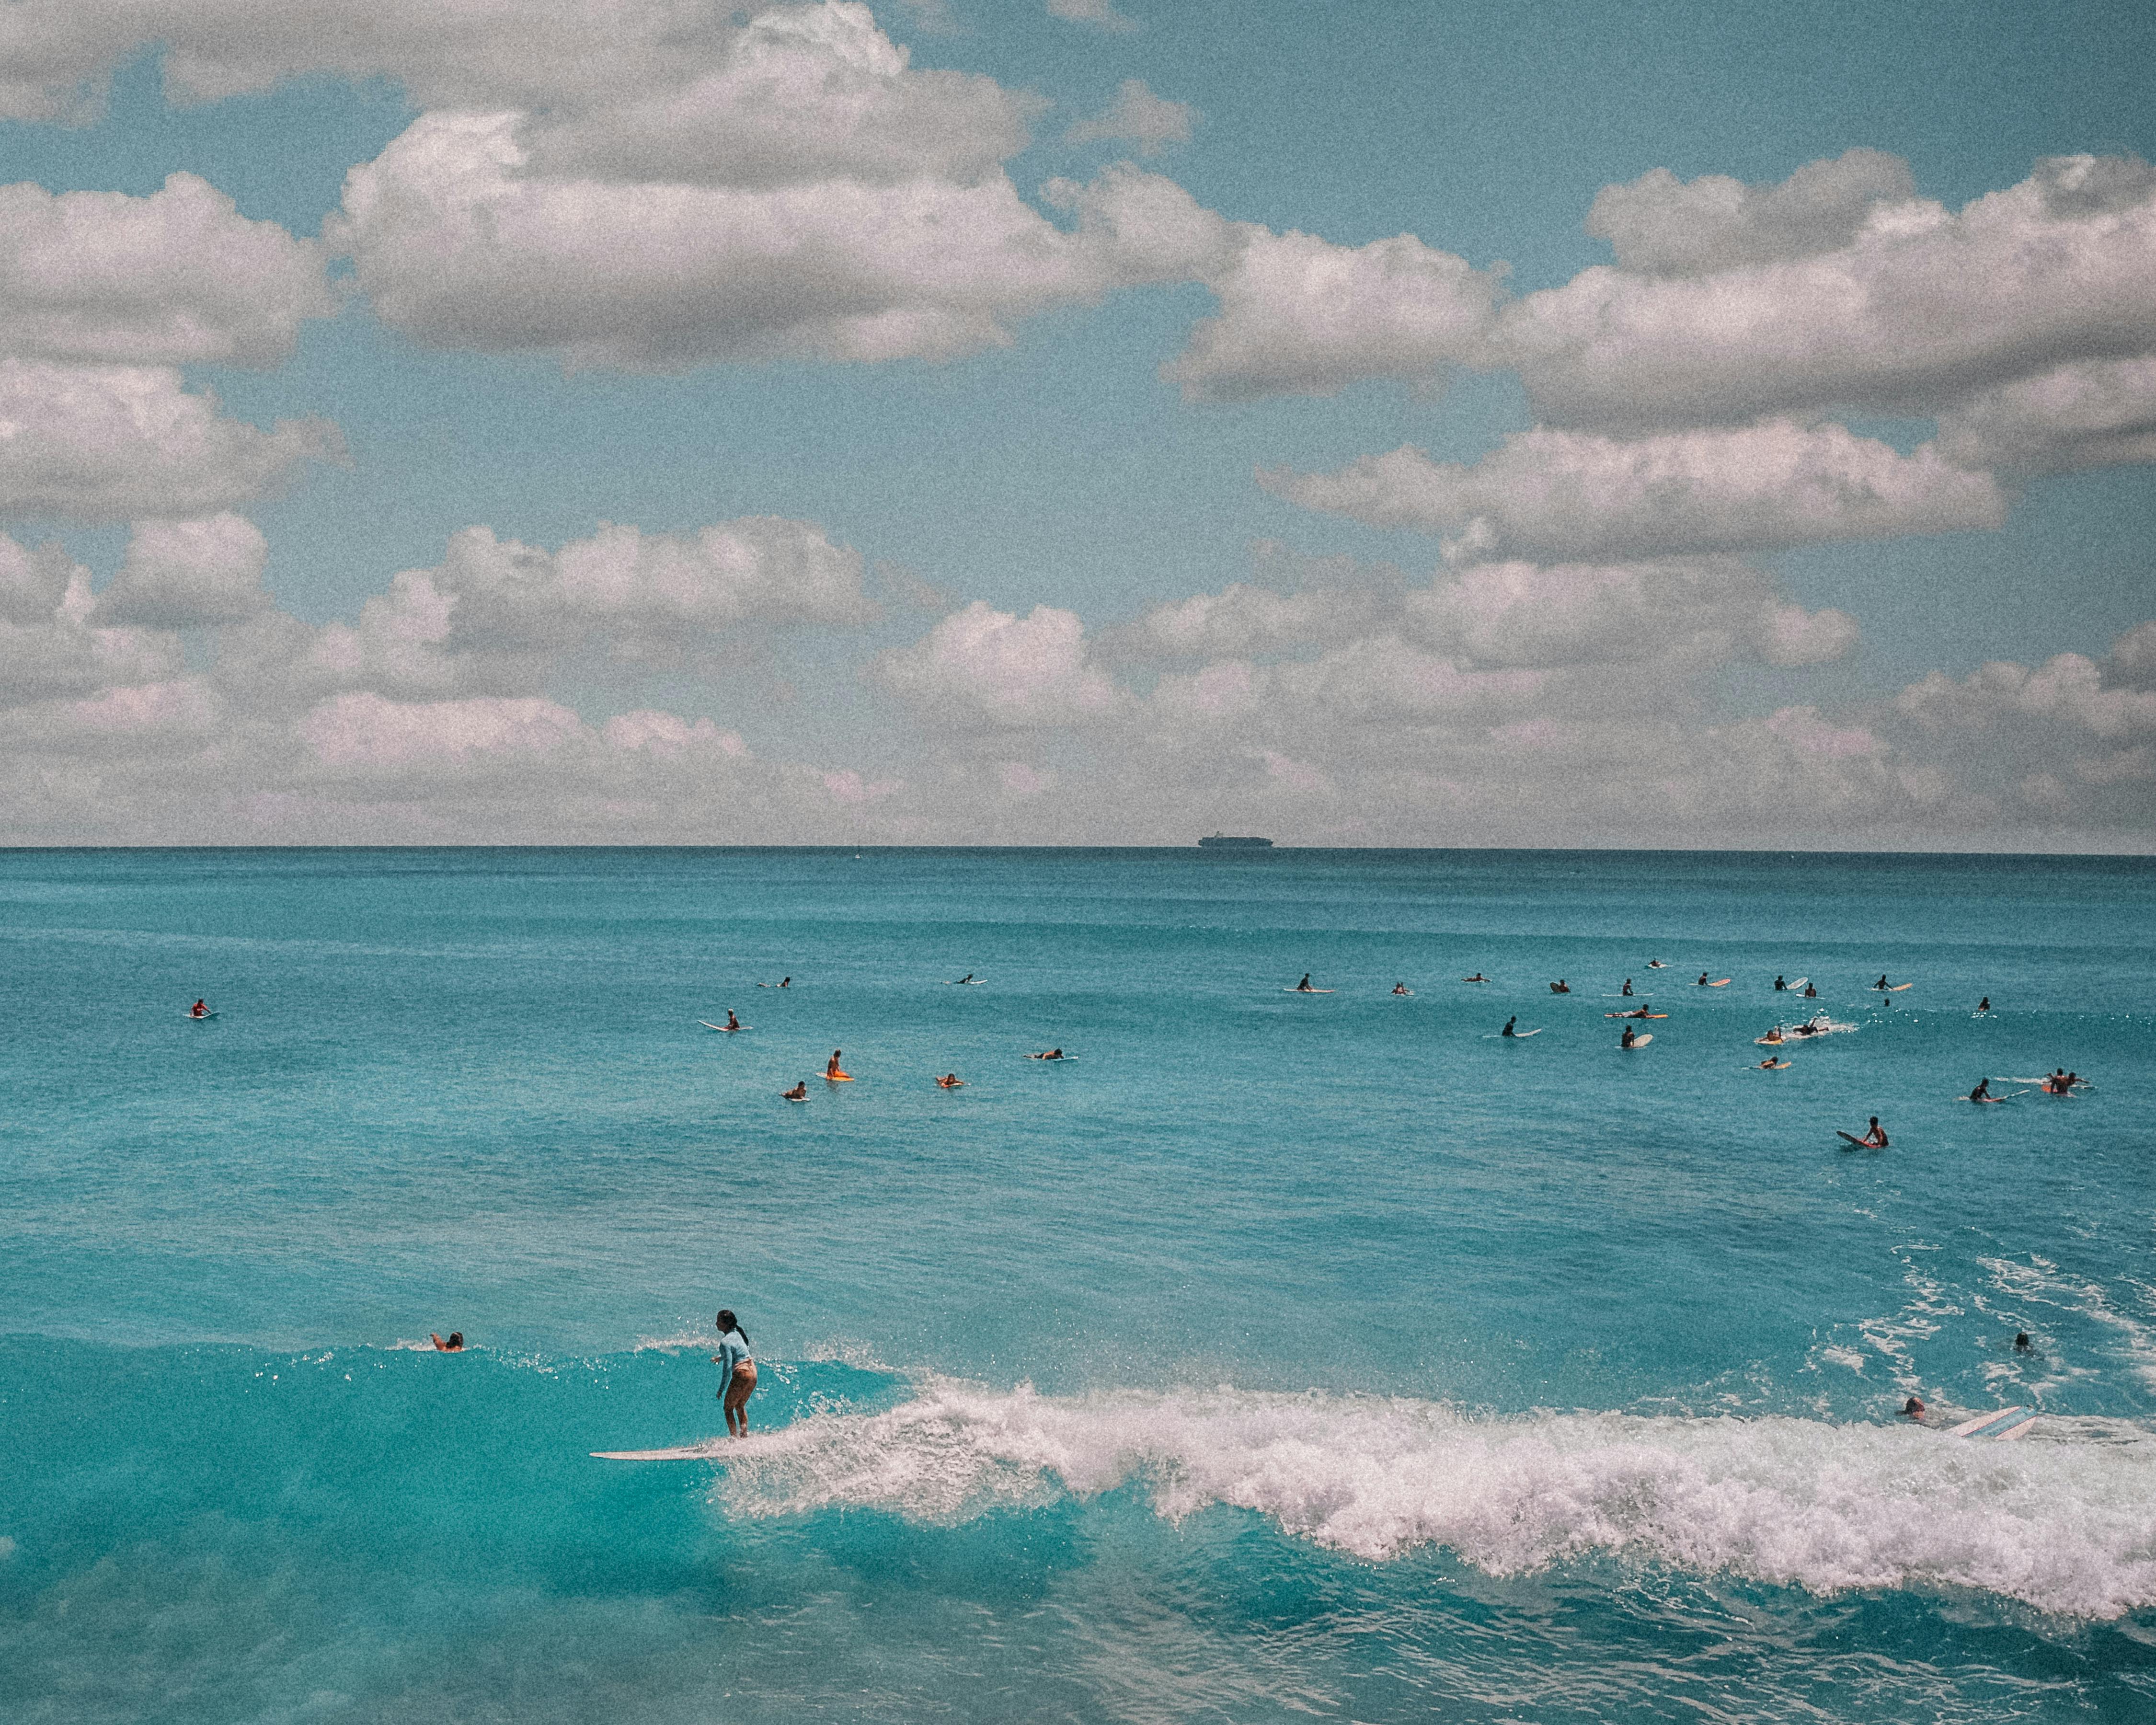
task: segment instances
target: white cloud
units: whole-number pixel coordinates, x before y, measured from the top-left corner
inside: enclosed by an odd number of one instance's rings
[[[1024,619],[977,600],[940,621],[925,637],[910,646],[886,651],[873,662],[870,674],[882,686],[910,704],[930,723],[960,728],[1016,728],[1098,721],[1114,713],[1123,698],[1106,675],[1091,662],[1081,621],[1072,612],[1041,605]]]
[[[1914,178],[1905,160],[1861,146],[1837,158],[1808,163],[1777,185],[1752,185],[1718,174],[1682,182],[1666,168],[1656,168],[1633,182],[1604,187],[1594,201],[1584,225],[1588,234],[1610,242],[1620,269],[1644,275],[1698,275],[1733,267],[1783,260],[1841,249],[1856,239],[1877,204],[1905,204],[1916,198]]]
[[[100,622],[163,629],[216,626],[243,620],[270,605],[260,578],[268,557],[266,542],[253,523],[234,513],[186,521],[147,520],[136,522],[118,577],[100,598],[95,615]]]
[[[135,629],[96,626],[89,572],[54,545],[31,550],[0,534],[0,707],[12,708],[63,697],[87,696],[107,686],[168,678],[181,669],[180,644],[172,635]]]
[[[0,187],[0,351],[37,359],[139,365],[208,363],[275,366],[290,356],[300,321],[331,313],[320,244],[294,238],[275,223],[243,218],[230,198],[192,174],[176,173],[147,198],[90,191],[54,195],[28,182]]]
[[[305,462],[341,459],[343,442],[336,427],[321,419],[283,420],[267,433],[244,422],[220,417],[215,395],[186,392],[177,368],[167,367],[87,367],[0,357],[0,516],[110,521],[148,516],[180,516],[212,512],[279,491]]]
[[[713,361],[798,357],[860,362],[949,357],[1009,341],[1011,323],[1051,306],[1094,300],[1115,285],[1188,274],[1189,244],[1203,232],[1137,236],[1168,247],[1157,257],[1122,242],[1121,223],[1137,211],[1133,175],[1111,176],[1082,202],[1079,231],[1059,230],[1023,200],[1000,172],[968,183],[923,176],[884,186],[847,176],[757,188],[560,177],[532,172],[515,114],[425,116],[372,162],[352,171],[336,235],[354,254],[359,280],[383,319],[431,345],[557,351],[568,365],[670,370]]]
[[[1704,264],[1750,247],[1763,259],[1680,278],[1595,267],[1562,287],[1528,295],[1506,309],[1486,362],[1517,367],[1539,415],[1556,424],[1618,428],[1748,420],[1763,415],[1849,407],[1911,414],[1935,412],[1962,396],[2072,362],[2144,356],[2156,345],[2156,173],[2139,161],[2074,157],[2046,159],[2026,181],[1978,199],[1956,214],[1925,200],[1870,201],[1861,228],[1837,249],[1784,256],[1792,240],[1744,222],[1699,227],[1691,237]],[[1650,240],[1640,222],[1616,228],[1661,264],[1683,250],[1669,233]]]
[[[1967,397],[1939,417],[1939,444],[1948,457],[1968,467],[1987,466],[2031,474],[2156,461],[2156,354],[2126,360],[2082,362],[2020,379]]]
[[[472,757],[547,753],[583,733],[583,723],[574,711],[545,699],[485,697],[420,703],[398,702],[366,691],[338,695],[316,706],[300,722],[300,735],[321,762],[338,768],[397,767]]]
[[[1128,32],[1138,28],[1137,22],[1118,11],[1111,0],[1046,0],[1046,9],[1050,15],[1068,21],[1085,23],[1112,32]]]
[[[1100,115],[1074,123],[1065,133],[1065,141],[1074,144],[1106,141],[1127,141],[1137,144],[1142,154],[1154,155],[1169,143],[1188,142],[1197,113],[1190,105],[1159,97],[1140,79],[1123,80],[1114,102]]]
[[[1235,228],[1235,248],[1225,263],[1199,271],[1219,300],[1220,311],[1194,326],[1186,351],[1162,368],[1190,399],[1247,399],[1276,394],[1329,396],[1357,381],[1393,375],[1435,386],[1450,366],[1480,361],[1503,285],[1504,266],[1478,271],[1460,257],[1431,248],[1407,234],[1350,249],[1292,230],[1281,235],[1247,223]]]
[[[1997,527],[2004,521],[2008,500],[1992,476],[1955,467],[1928,444],[1907,455],[1836,425],[1807,426],[1780,420],[1737,429],[1703,429],[1626,440],[1543,428],[1516,435],[1476,465],[1437,463],[1412,447],[1360,459],[1332,475],[1260,470],[1264,487],[1306,507],[1332,511],[1375,526],[1455,535],[1447,555],[1470,559],[1501,556],[1616,559],[1773,548],[1830,540]]]
[[[1151,607],[1132,623],[1104,633],[1101,648],[1105,656],[1127,659],[1245,657],[1345,641],[1373,631],[1394,619],[1400,608],[1398,593],[1377,587],[1319,585],[1290,595],[1238,582],[1217,593],[1199,593],[1183,600]]]

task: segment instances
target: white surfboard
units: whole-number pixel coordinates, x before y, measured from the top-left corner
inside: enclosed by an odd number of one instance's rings
[[[1650,1043],[1654,1039],[1652,1034],[1636,1035],[1629,1047],[1635,1049],[1644,1046]],[[1628,1046],[1620,1042],[1620,1050]]]
[[[1486,1033],[1485,1040],[1524,1040],[1543,1033],[1539,1027],[1525,1032],[1514,1031],[1508,1038],[1503,1032],[1493,1033]],[[1647,1039],[1640,1038],[1635,1040],[1643,1040]]]
[[[701,1460],[716,1461],[721,1452],[716,1447],[719,1440],[707,1440],[703,1444],[672,1448],[642,1450],[603,1452],[588,1452],[593,1458],[620,1461],[651,1461]]]
[[[705,1029],[722,1033],[731,1033],[752,1029],[754,1026],[745,1024],[721,1025],[700,1020],[699,1022]]]
[[[195,1014],[192,1013],[183,1014],[183,1017],[192,1022],[203,1022],[215,1019],[219,1015],[215,1010],[202,1014]]]
[[[1304,988],[1291,987],[1283,988],[1281,992],[1294,994],[1331,994],[1335,991],[1329,988]]]
[[[1998,1440],[2012,1440],[2025,1436],[2038,1416],[2036,1410],[2023,1405],[1979,1415],[1950,1429],[1948,1435]]]
[[[945,979],[944,985],[953,986],[974,986],[983,985],[985,979],[977,977],[969,977],[956,979]]]

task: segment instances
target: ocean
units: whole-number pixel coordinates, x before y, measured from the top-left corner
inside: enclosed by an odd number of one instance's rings
[[[2131,859],[1292,850],[1209,853],[1190,850],[153,850],[0,852],[0,1718],[31,1722],[1532,1721],[2148,1721],[2156,1707],[2156,863]],[[747,1440],[725,1442],[710,1356],[719,1307],[738,1311],[762,1371]],[[2020,1404],[2041,1414],[2023,1442],[1950,1437],[1958,1419]],[[1758,1036],[1819,1009],[1835,1025],[1765,1072]],[[1646,1047],[1618,1048],[1625,979],[1659,1013]],[[711,1459],[624,1464],[588,1454],[711,1440]],[[2032,1090],[2058,1065],[2092,1081],[2068,1097]],[[1888,1148],[1847,1145],[1877,1115]]]

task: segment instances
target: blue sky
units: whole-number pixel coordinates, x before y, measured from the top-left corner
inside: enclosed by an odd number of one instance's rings
[[[0,123],[0,182],[154,202],[170,173],[199,175],[249,218],[326,247],[335,315],[300,316],[289,358],[239,367],[173,349],[182,388],[243,422],[333,421],[346,454],[212,495],[136,488],[127,509],[33,488],[0,495],[14,542],[61,545],[97,595],[113,678],[23,675],[10,707],[19,842],[86,837],[1179,840],[1221,820],[1307,842],[1798,843],[2146,848],[2153,777],[2147,623],[2156,480],[2134,434],[2139,354],[2156,352],[2146,297],[2077,321],[2074,303],[1970,304],[1838,228],[1700,241],[1729,303],[1840,258],[1881,302],[1920,280],[1943,308],[1865,350],[1882,375],[1946,317],[1984,351],[1915,392],[1806,394],[1802,354],[1762,352],[1780,383],[1738,410],[1589,424],[1536,396],[1497,322],[1415,349],[1435,277],[1386,278],[1353,361],[1338,361],[1337,305],[1265,286],[1250,352],[1312,344],[1286,387],[1224,372],[1194,400],[1164,377],[1237,269],[1300,232],[1332,263],[1409,234],[1418,269],[1491,272],[1500,321],[1613,260],[1585,225],[1599,193],[1666,170],[1655,222],[1710,221],[1681,188],[1717,176],[1763,191],[1856,149],[1897,158],[1862,209],[1963,206],[2026,183],[2041,158],[2156,155],[2156,20],[2141,8],[1433,6],[972,4],[767,13],[912,58],[849,150],[911,152],[897,169],[745,170],[759,125],[793,150],[840,125],[815,89],[759,109],[725,83],[748,39],[707,7],[654,0],[695,51],[608,71],[609,13],[552,6],[521,31],[483,0],[431,8],[469,27],[439,45],[353,7],[262,49],[249,0],[158,10],[83,2],[88,44],[58,69],[16,41],[28,85],[114,74],[102,117]],[[850,201],[820,242],[875,282],[907,231],[883,217],[930,183],[974,198],[992,175],[1026,222],[1073,231],[1053,182],[1144,183],[1183,210],[1167,265],[1119,241],[1053,289],[995,301],[996,338],[861,358],[790,336],[744,357],[695,320],[733,290],[705,280],[649,353],[583,358],[516,333],[526,295],[594,330],[665,296],[643,282],[550,274],[569,228],[542,232],[511,270],[437,293],[439,233],[335,219],[351,169],[394,162],[444,116],[503,112],[526,146],[604,151],[621,198],[694,195]],[[1822,428],[1847,428],[1870,471],[1950,443],[1955,465],[1882,527],[1747,525],[1788,511],[1757,495],[1702,540],[1516,520],[1480,552],[1410,506],[1352,502],[1337,478],[1403,445],[1495,485],[1486,459],[1539,424],[1619,460],[1681,434],[1703,449],[1746,423],[1780,427],[1820,459]],[[857,562],[860,599],[740,593],[520,619],[514,641],[475,633],[482,597],[454,597],[428,669],[368,672],[347,639],[399,572],[441,567],[451,536],[475,525],[550,555],[613,522],[662,536],[773,516]],[[2034,464],[1947,436],[2002,389],[2103,390],[2108,441],[2046,427]],[[89,216],[0,317],[74,294],[104,316],[117,292]],[[160,564],[139,522],[234,514],[233,566]],[[598,738],[624,712],[669,714],[693,740],[620,766]],[[632,121],[654,84],[715,80],[657,143]],[[160,34],[244,94],[165,90]],[[9,350],[102,377],[117,350],[35,336]],[[2144,203],[2127,167],[2103,244],[2129,259]],[[570,12],[603,51],[547,60],[547,19]],[[934,138],[1022,127],[947,173]],[[264,695],[262,655],[342,666]],[[59,625],[18,645],[22,663],[90,651]],[[1627,788],[1606,765],[1613,729],[1649,764]],[[1668,282],[1645,268],[1619,285],[1654,319]],[[1322,620],[1229,623],[1272,596]],[[384,315],[368,280],[425,302]],[[954,268],[938,293],[989,300]],[[1767,449],[1738,439],[1714,473]],[[2002,246],[2068,244],[2045,228]]]

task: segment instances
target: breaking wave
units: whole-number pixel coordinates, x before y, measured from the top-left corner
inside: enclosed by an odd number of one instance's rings
[[[1054,1398],[927,1378],[912,1400],[879,1414],[825,1412],[727,1448],[715,1497],[732,1515],[761,1517],[860,1507],[938,1523],[1142,1484],[1160,1516],[1178,1521],[1214,1505],[1258,1512],[1288,1534],[1375,1563],[1440,1545],[1494,1576],[1514,1575],[1597,1554],[1829,1593],[1853,1589],[1976,1589],[2050,1612],[2106,1619],[2156,1603],[2156,1435],[2127,1420],[2047,1420],[2032,1442],[1994,1445],[1908,1426],[1841,1425],[1791,1418],[1651,1418],[1607,1413],[1474,1416],[1444,1404],[1401,1399],[1222,1391]]]

